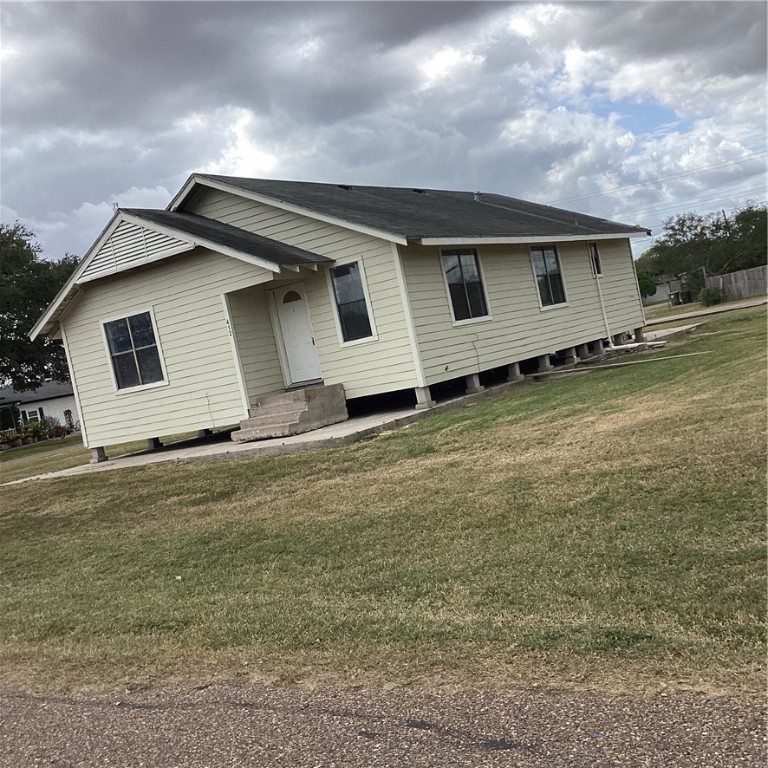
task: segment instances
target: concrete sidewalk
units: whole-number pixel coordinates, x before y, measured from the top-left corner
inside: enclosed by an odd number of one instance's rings
[[[646,321],[646,326],[657,325],[672,322],[682,321],[699,317],[742,309],[760,306],[768,303],[768,297],[764,296],[737,302],[714,306],[709,308],[686,313],[672,315],[651,319]]]
[[[51,479],[153,464],[263,456],[306,451],[349,444],[374,434],[407,425],[435,411],[435,409],[419,411],[410,408],[356,418],[301,434],[246,443],[237,443],[223,437],[216,441],[207,440],[187,447],[176,447],[172,444],[157,451],[129,454],[112,458],[99,464],[86,464],[63,470],[33,476],[9,482],[3,485],[12,485],[36,480]]]

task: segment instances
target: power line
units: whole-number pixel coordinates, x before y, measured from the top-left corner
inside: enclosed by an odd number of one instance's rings
[[[559,203],[571,202],[599,196],[603,196],[616,191],[625,190],[655,184],[659,182],[687,176],[702,172],[739,164],[749,159],[761,156],[764,157],[768,156],[768,152],[762,150],[743,156],[738,159],[689,170],[628,185],[620,186],[597,192],[569,198],[564,198],[551,201],[546,204],[551,205]]]
[[[633,238],[633,243],[640,243],[649,240],[654,240],[661,236],[659,235],[653,235],[649,236],[645,236],[640,238]],[[744,206],[736,206],[731,208],[717,210],[717,214],[723,210],[726,213],[730,213],[743,210]],[[661,222],[648,226],[649,229],[654,229],[664,226],[664,222]],[[756,203],[758,205],[766,205],[766,201],[763,200]]]
[[[673,211],[688,205],[695,205],[706,204],[720,200],[729,195],[736,194],[741,197],[746,197],[753,194],[758,194],[765,191],[765,185],[744,189],[737,187],[721,190],[685,200],[674,202],[662,203],[637,211],[633,211],[631,215],[617,214],[617,218],[622,219],[637,217],[648,214],[656,215],[667,210]]]

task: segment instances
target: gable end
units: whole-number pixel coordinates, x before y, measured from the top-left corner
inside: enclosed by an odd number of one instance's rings
[[[77,281],[83,283],[138,266],[155,260],[169,257],[193,249],[195,244],[161,233],[152,231],[124,219],[92,257]]]

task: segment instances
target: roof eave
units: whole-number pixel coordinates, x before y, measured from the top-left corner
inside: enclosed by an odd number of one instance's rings
[[[121,220],[121,213],[118,209],[113,215],[100,234],[86,253],[69,279],[61,289],[29,332],[28,336],[32,342],[43,332],[48,333],[75,293],[77,281],[89,264],[93,256],[110,236]]]
[[[86,254],[73,274],[29,332],[29,338],[33,341],[42,333],[49,334],[79,289],[80,279],[95,255],[123,220],[140,227],[146,228],[189,243],[191,247],[200,246],[278,274],[281,270],[281,266],[274,262],[244,253],[236,249],[215,243],[203,237],[193,237],[183,231],[161,225],[133,214],[118,210]]]
[[[194,246],[200,246],[208,249],[252,264],[276,273],[280,273],[280,265],[276,262],[248,254],[234,248],[217,243],[203,236],[193,235],[171,226],[162,225],[134,214],[123,212],[123,219],[140,227],[144,227],[173,238],[188,242]]]
[[[620,239],[643,236],[647,236],[647,231],[632,230],[632,231],[612,233],[592,233],[565,235],[490,236],[484,237],[469,236],[459,237],[449,237],[433,236],[409,238],[410,242],[426,246],[494,245],[499,244],[536,244]]]

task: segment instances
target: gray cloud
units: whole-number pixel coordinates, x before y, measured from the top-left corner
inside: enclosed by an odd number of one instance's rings
[[[544,201],[576,197],[734,159],[764,147],[766,30],[764,5],[750,2],[578,3],[550,7],[524,3],[101,3],[4,3],[0,15],[6,56],[2,72],[2,200],[4,218],[18,215],[38,231],[49,255],[84,250],[106,220],[111,203],[163,205],[191,171],[212,168],[223,173],[352,182],[486,189]],[[573,207],[608,217],[689,200],[720,183],[725,204],[741,200],[764,174],[764,159],[736,165],[720,178],[699,176],[578,200]],[[667,125],[671,109],[678,117],[676,126]]]

